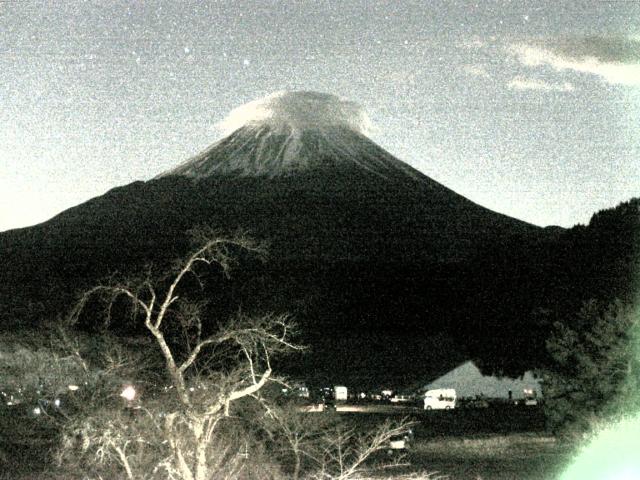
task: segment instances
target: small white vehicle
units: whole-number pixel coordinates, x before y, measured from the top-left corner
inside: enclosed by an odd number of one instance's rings
[[[429,390],[425,393],[424,402],[424,410],[451,409],[455,408],[456,400],[456,393],[455,389],[432,389],[434,390]]]
[[[407,395],[394,395],[390,400],[391,403],[407,403],[412,401],[411,397]]]
[[[346,401],[348,398],[348,391],[346,386],[334,386],[334,399],[337,401]]]

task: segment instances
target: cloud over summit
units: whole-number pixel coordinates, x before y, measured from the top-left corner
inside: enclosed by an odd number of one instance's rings
[[[217,125],[226,134],[230,133],[243,126],[265,124],[276,130],[283,130],[299,132],[311,128],[336,127],[344,127],[365,135],[371,131],[371,123],[364,109],[356,103],[331,94],[308,91],[279,91],[257,100],[250,102],[231,111],[227,117]]]

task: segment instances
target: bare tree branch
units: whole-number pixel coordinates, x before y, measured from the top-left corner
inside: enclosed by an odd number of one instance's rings
[[[162,469],[169,477],[184,480],[209,480],[216,464],[212,458],[212,442],[222,419],[230,417],[232,404],[240,399],[254,397],[272,378],[271,356],[284,352],[303,349],[290,339],[295,333],[295,325],[287,315],[268,315],[253,317],[241,313],[224,322],[211,322],[218,329],[202,339],[205,303],[196,303],[187,299],[193,294],[184,285],[186,277],[192,277],[202,284],[201,277],[207,268],[219,267],[226,276],[233,263],[235,249],[263,254],[262,247],[242,234],[229,238],[214,236],[202,237],[202,231],[199,246],[166,277],[160,282],[153,282],[148,274],[141,282],[130,281],[122,284],[100,285],[85,292],[68,317],[75,323],[93,297],[105,297],[110,309],[120,296],[127,298],[133,307],[133,318],[143,317],[143,324],[159,348],[172,386],[168,394],[175,395],[177,402],[164,413],[160,428],[161,444],[170,451],[152,470]],[[128,479],[135,475],[130,456],[131,445],[123,434],[98,441],[97,456],[114,455],[120,460]],[[207,368],[207,381],[198,384],[198,371],[203,365],[220,366],[217,371]],[[176,347],[170,334],[181,329],[186,343],[181,349]],[[229,362],[235,362],[235,368],[229,368]],[[147,409],[153,424],[158,425]],[[230,469],[228,475],[238,470]]]

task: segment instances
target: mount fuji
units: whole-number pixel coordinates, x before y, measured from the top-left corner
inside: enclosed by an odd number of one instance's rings
[[[563,228],[544,229],[479,206],[391,155],[367,137],[370,126],[365,113],[356,104],[331,95],[309,92],[279,92],[234,110],[220,126],[228,134],[201,153],[150,180],[119,187],[33,227],[0,233],[2,325],[38,323],[70,308],[74,293],[113,273],[127,274],[148,264],[167,265],[188,249],[187,229],[206,224],[224,233],[244,229],[254,238],[269,242],[269,262],[238,268],[223,295],[230,308],[290,311],[298,320],[311,351],[296,367],[302,375],[316,374],[347,382],[365,378],[393,379],[396,383],[471,358],[496,363],[496,369],[518,368],[545,343],[533,334],[546,326],[528,324],[529,314],[548,293],[545,279],[550,268],[542,262],[547,247],[563,234]]]
[[[420,258],[438,262],[465,258],[477,252],[479,245],[541,230],[532,225],[488,210],[464,198],[393,156],[366,136],[370,128],[367,116],[356,104],[331,95],[312,92],[279,92],[234,110],[219,126],[229,134],[201,153],[156,177],[153,181],[182,182],[188,180],[193,188],[208,190],[202,195],[216,195],[225,208],[212,209],[212,214],[234,211],[240,217],[250,213],[251,230],[262,230],[260,218],[266,217],[269,224],[280,223],[279,234],[268,234],[268,238],[278,244],[287,231],[299,231],[299,237],[305,237],[305,253],[320,257],[331,251],[331,258],[358,258],[375,247],[378,254],[391,259],[399,257]],[[286,257],[299,254],[295,242],[278,249],[278,254]]]

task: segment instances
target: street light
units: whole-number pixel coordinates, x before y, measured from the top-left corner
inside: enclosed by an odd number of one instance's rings
[[[131,385],[127,385],[122,391],[120,395],[123,398],[129,402],[131,402],[135,399],[136,395],[136,391],[134,387]]]

